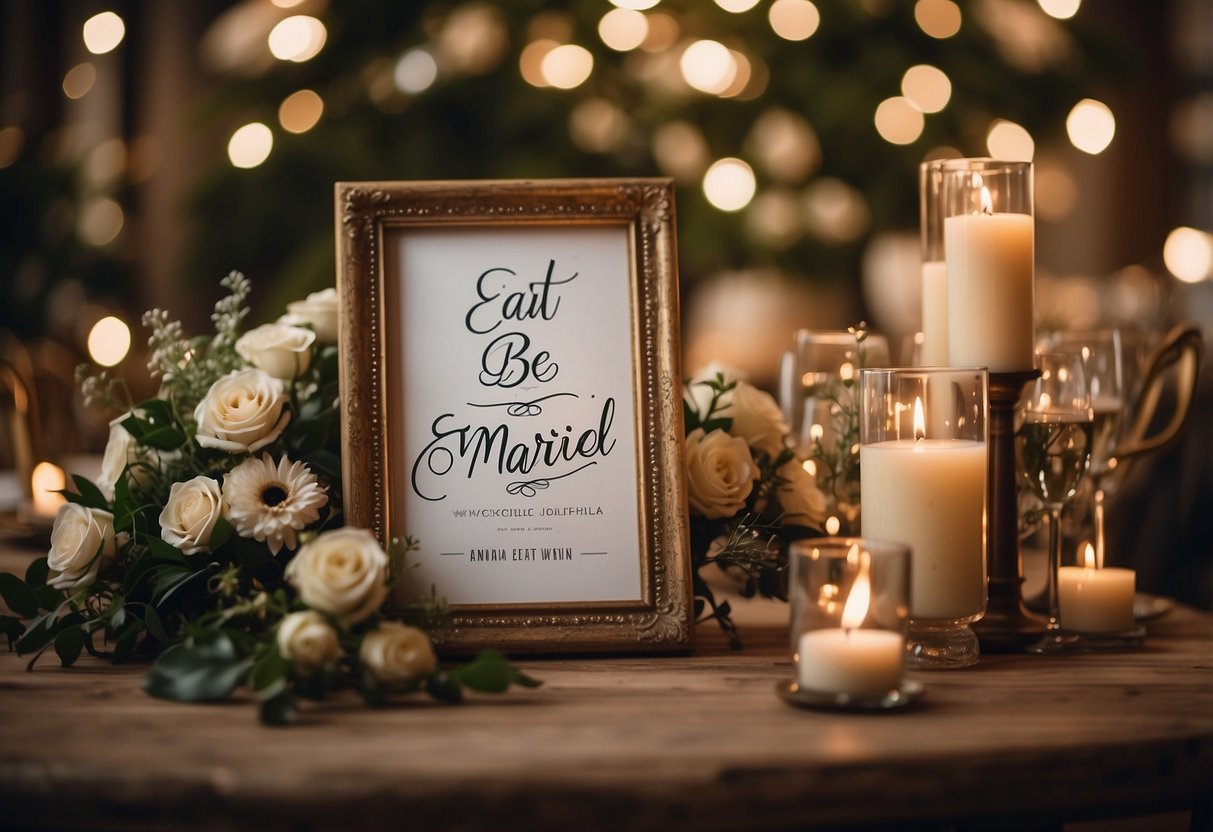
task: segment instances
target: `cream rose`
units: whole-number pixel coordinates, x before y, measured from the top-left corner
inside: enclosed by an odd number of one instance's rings
[[[388,557],[368,530],[348,527],[325,532],[301,547],[295,557],[286,567],[285,577],[299,592],[304,604],[350,625],[366,618],[380,606],[388,592],[386,584]]]
[[[113,501],[115,485],[128,464],[137,459],[137,444],[133,436],[122,426],[122,422],[132,414],[126,413],[109,422],[109,435],[104,452],[100,473],[95,483],[107,500]]]
[[[826,498],[799,460],[793,459],[778,469],[777,474],[786,481],[777,491],[777,497],[783,512],[782,522],[809,527],[820,528],[826,516],[827,506]]]
[[[60,507],[54,522],[47,559],[50,570],[47,583],[54,588],[71,590],[88,586],[94,582],[104,560],[113,559],[116,553],[115,533],[112,513],[100,509],[88,508],[75,503],[68,503]]]
[[[688,473],[688,496],[691,509],[708,519],[731,517],[742,509],[753,488],[754,480],[758,473],[746,441],[720,430],[705,434],[702,428],[697,428],[686,436],[686,461]]]
[[[436,657],[428,635],[419,629],[396,622],[382,622],[377,628],[364,636],[359,651],[359,659],[376,680],[386,683],[400,683],[428,675],[436,665]]]
[[[219,483],[210,477],[198,476],[189,481],[172,483],[169,497],[159,517],[162,539],[188,555],[208,551],[211,536],[218,521],[223,515],[223,501]]]
[[[312,330],[282,323],[272,323],[260,326],[247,332],[236,341],[235,348],[239,355],[254,366],[279,379],[290,380],[302,375],[311,366],[312,348],[317,336]]]
[[[305,300],[292,302],[287,305],[288,313],[279,319],[280,323],[295,325],[309,324],[315,332],[317,340],[323,344],[336,344],[338,337],[338,298],[336,290],[330,287],[319,292],[309,294]]]
[[[309,672],[335,662],[342,653],[336,631],[320,613],[310,610],[288,614],[279,625],[276,635],[278,649],[283,658],[291,661],[296,669],[303,672]]]
[[[722,416],[731,417],[733,421],[730,433],[744,438],[751,447],[766,453],[773,461],[784,448],[784,438],[790,432],[778,403],[770,394],[743,381],[737,381],[735,388],[724,397],[729,406],[723,411]]]
[[[197,406],[194,414],[197,425],[197,442],[204,447],[220,449],[232,453],[252,453],[274,441],[281,433],[290,419],[290,413],[285,409],[286,401],[282,383],[259,368],[230,373],[213,384],[204,398]]]

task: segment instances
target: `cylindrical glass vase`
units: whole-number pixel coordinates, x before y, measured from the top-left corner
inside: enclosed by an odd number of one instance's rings
[[[860,433],[862,524],[863,536],[907,544],[911,552],[910,628],[907,649],[911,667],[937,669],[964,667],[976,663],[980,651],[971,624],[984,614],[987,598],[986,543],[988,441],[988,374],[984,368],[892,368],[864,370],[860,377]]]
[[[922,342],[918,363],[924,366],[945,366],[949,363],[947,302],[948,298],[944,243],[942,189],[944,163],[948,160],[934,160],[921,163],[919,169],[920,227],[921,242]]]

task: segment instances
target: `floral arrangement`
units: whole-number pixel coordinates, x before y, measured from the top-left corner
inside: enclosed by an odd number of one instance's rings
[[[339,689],[355,689],[372,705],[394,694],[423,690],[443,701],[460,701],[464,689],[499,692],[513,685],[536,686],[497,652],[485,651],[466,666],[441,669],[426,630],[443,626],[443,609],[432,597],[416,605],[412,625],[386,619],[381,607],[405,574],[402,561],[415,542],[393,542],[390,556],[368,531],[341,526],[335,290],[329,289],[292,304],[279,321],[241,333],[251,284],[235,271],[220,282],[228,294],[215,305],[213,337],[185,338],[180,324],[158,309],[143,316],[150,334],[148,370],[161,384],[156,398],[133,404],[122,382],[81,367],[80,379],[86,402],[102,402],[124,414],[113,420],[98,481],[77,477],[54,521],[48,556],[33,563],[23,578],[0,573],[0,594],[16,616],[0,616],[0,628],[19,653],[32,654],[30,668],[51,647],[67,667],[84,652],[116,661],[154,657],[143,684],[149,694],[182,701],[222,700],[244,685],[256,694],[263,721],[278,725],[294,718],[299,698],[320,699]]]
[[[788,546],[793,540],[820,535],[826,508],[825,498],[790,447],[788,427],[777,403],[769,394],[723,371],[711,370],[684,384],[685,441],[695,612],[699,621],[716,620],[734,648],[742,646],[728,601],[717,601],[706,572],[712,567],[732,577],[742,597],[762,596],[786,601]]]

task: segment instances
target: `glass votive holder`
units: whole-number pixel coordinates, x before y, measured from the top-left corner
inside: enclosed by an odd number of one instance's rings
[[[865,370],[860,375],[860,468],[863,537],[901,542],[909,547],[912,580],[909,609],[908,660],[911,667],[929,669],[960,668],[976,663],[980,654],[977,638],[970,625],[984,614],[987,601],[986,540],[988,447],[987,442],[988,374],[984,368],[893,368]]]
[[[905,639],[909,591],[909,553],[905,545],[862,538],[832,537],[793,542],[790,551],[791,638],[798,693],[809,702],[828,706],[889,707],[902,690],[905,661]]]

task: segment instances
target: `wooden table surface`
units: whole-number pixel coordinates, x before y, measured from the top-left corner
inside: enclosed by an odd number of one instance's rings
[[[141,666],[115,667],[89,660],[64,671],[50,655],[31,674],[17,655],[0,652],[0,828],[171,828],[186,823],[216,829],[685,829],[903,827],[907,822],[1057,821],[1206,807],[1213,790],[1213,616],[1182,607],[1152,625],[1143,649],[1059,658],[991,655],[969,670],[914,674],[927,687],[923,699],[901,712],[844,714],[794,709],[775,697],[773,686],[793,673],[785,646],[786,607],[770,602],[740,602],[738,615],[747,649],[731,653],[711,628],[701,628],[698,652],[690,657],[523,660],[522,667],[545,682],[544,687],[452,707],[416,701],[371,711],[351,696],[306,709],[299,723],[283,730],[260,727],[251,702],[191,706],[151,699],[140,691]]]

